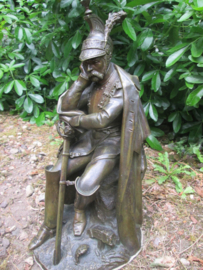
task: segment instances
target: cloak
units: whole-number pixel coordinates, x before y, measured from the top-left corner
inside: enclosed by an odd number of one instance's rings
[[[140,242],[138,238],[137,229],[142,225],[142,200],[141,157],[144,140],[150,135],[150,129],[146,118],[143,109],[139,96],[139,82],[137,77],[129,74],[120,67],[116,66],[123,88],[123,94],[124,102],[122,123],[121,138],[120,160],[119,175],[117,201],[116,210],[119,236],[122,243],[129,251],[133,256],[140,248]]]

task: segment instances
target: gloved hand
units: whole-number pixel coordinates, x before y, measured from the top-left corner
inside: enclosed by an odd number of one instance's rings
[[[78,116],[76,116],[71,118],[69,122],[69,124],[73,127],[79,127],[80,126],[80,122],[82,115]]]

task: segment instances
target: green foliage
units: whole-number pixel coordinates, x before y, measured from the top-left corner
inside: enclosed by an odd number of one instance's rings
[[[168,153],[166,152],[163,154],[159,153],[159,159],[158,157],[159,164],[154,163],[153,165],[155,169],[153,170],[159,172],[162,174],[161,176],[157,178],[159,184],[162,184],[168,180],[172,180],[174,182],[176,190],[178,193],[182,193],[184,194],[183,197],[185,197],[185,194],[192,193],[194,192],[191,187],[188,187],[184,190],[183,191],[182,185],[178,177],[178,175],[183,173],[191,176],[192,178],[195,174],[194,172],[190,170],[190,166],[188,165],[179,165],[178,163],[174,163],[171,165],[169,160]]]
[[[158,133],[162,132],[162,125],[170,125],[176,134],[189,134],[189,142],[194,143],[200,140],[202,136],[203,102],[202,98],[203,94],[202,84],[203,80],[203,48],[202,44],[203,38],[203,12],[202,1],[177,0],[173,1],[129,0],[121,0],[107,1],[93,0],[90,8],[105,21],[109,12],[116,12],[123,9],[128,14],[123,23],[114,27],[111,34],[114,44],[113,62],[121,66],[130,73],[139,76],[141,84],[140,96],[142,100],[145,113],[152,129],[157,129],[148,140],[148,144],[160,150],[160,146],[154,137]],[[47,121],[52,121],[56,113],[54,109],[59,96],[77,79],[79,63],[78,57],[80,53],[82,40],[89,34],[88,25],[83,21],[84,9],[79,0],[47,0],[43,2],[35,0],[24,1],[0,0],[0,7],[1,12],[0,21],[0,41],[1,45],[0,52],[1,61],[0,70],[0,110],[12,109],[12,113],[19,113],[23,119],[40,125]]]

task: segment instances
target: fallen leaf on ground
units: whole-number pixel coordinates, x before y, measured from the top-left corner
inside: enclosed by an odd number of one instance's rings
[[[201,188],[197,188],[196,186],[195,190],[199,196],[201,196],[203,199],[203,189]]]
[[[187,258],[189,261],[193,261],[201,263],[203,266],[203,260],[198,258],[194,256],[190,256]]]
[[[196,224],[198,221],[191,215],[190,217],[193,223]]]
[[[35,175],[39,174],[38,171],[33,171],[29,174],[31,175]]]

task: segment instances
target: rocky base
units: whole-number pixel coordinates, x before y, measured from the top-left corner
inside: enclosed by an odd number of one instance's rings
[[[42,268],[48,270],[62,270],[66,269],[75,270],[85,270],[89,269],[109,270],[114,269],[126,264],[132,258],[127,250],[119,241],[117,230],[117,225],[115,217],[108,221],[105,221],[105,226],[100,220],[96,218],[92,206],[86,211],[87,217],[87,224],[82,236],[78,237],[74,236],[73,231],[73,221],[74,213],[73,204],[65,207],[64,216],[64,222],[67,223],[63,226],[62,235],[62,241],[61,245],[62,255],[61,262],[57,265],[53,265],[53,256],[55,245],[55,238],[50,239],[34,251],[35,258]],[[138,233],[141,247],[141,231],[138,227]]]

